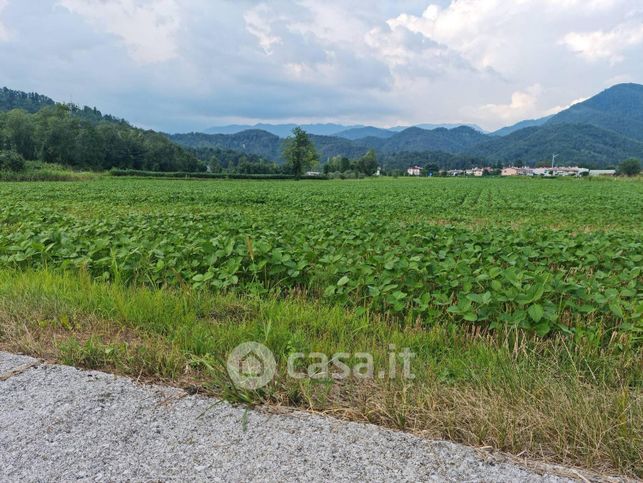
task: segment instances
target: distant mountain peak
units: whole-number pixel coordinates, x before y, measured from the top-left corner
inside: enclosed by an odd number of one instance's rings
[[[629,138],[643,142],[643,85],[629,83],[625,84],[617,84],[582,102],[577,103],[555,115],[546,122],[549,124],[586,124],[612,131]]]

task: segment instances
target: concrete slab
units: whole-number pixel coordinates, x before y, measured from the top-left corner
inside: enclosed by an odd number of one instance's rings
[[[16,355],[4,352],[0,352],[0,380],[6,374],[16,370],[17,369],[22,369],[28,366],[36,365],[38,362],[38,360],[28,356]]]

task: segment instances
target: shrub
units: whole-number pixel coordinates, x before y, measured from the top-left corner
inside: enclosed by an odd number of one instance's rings
[[[11,171],[16,172],[20,172],[25,170],[25,160],[20,154],[13,151],[0,151],[0,170]]]
[[[620,165],[618,170],[620,174],[628,176],[635,176],[639,174],[641,170],[641,164],[640,160],[634,158],[630,158],[630,159],[623,161]]]

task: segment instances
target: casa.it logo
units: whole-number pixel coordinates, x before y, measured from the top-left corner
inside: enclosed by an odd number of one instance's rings
[[[236,387],[251,390],[256,390],[261,388],[268,384],[273,378],[276,372],[276,361],[271,351],[265,346],[256,342],[248,342],[238,345],[229,355],[227,361],[227,370],[229,375]]]

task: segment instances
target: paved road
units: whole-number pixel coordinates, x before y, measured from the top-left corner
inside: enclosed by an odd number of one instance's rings
[[[307,413],[272,414],[266,411],[249,411],[217,400],[188,395],[179,389],[140,385],[128,379],[91,371],[81,371],[70,367],[42,364],[34,359],[0,352],[0,481],[105,480],[136,480],[293,481],[309,480],[316,481],[564,481],[556,476],[536,474],[511,463],[484,459],[473,449],[446,442],[431,442],[403,433],[365,424],[350,423]]]

